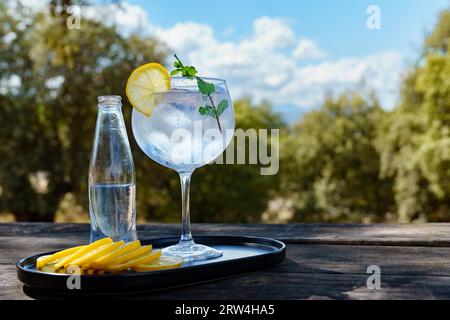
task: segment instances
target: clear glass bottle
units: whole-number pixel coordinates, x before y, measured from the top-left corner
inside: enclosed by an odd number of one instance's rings
[[[115,241],[121,240],[132,241],[137,239],[136,228],[136,220],[135,199],[136,195],[135,170],[132,156],[121,108],[121,96],[99,96],[98,101],[98,114],[89,171],[89,204],[91,224],[91,242],[106,237],[110,237]]]

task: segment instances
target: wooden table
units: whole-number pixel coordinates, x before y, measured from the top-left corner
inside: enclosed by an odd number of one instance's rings
[[[287,256],[285,261],[279,265],[268,270],[213,282],[149,294],[138,298],[160,299],[359,299],[450,299],[450,224],[400,225],[329,225],[307,224],[270,225],[234,224],[193,224],[193,235],[209,234],[220,235],[245,235],[271,237],[284,241],[287,245]],[[16,276],[15,261],[29,255],[86,243],[88,239],[89,226],[80,224],[16,223],[14,224],[0,224],[0,299],[31,299],[23,291],[22,286]],[[171,224],[149,224],[138,227],[140,238],[177,235],[179,226]],[[381,273],[381,289],[367,289],[368,276],[367,268],[372,265],[380,266]]]

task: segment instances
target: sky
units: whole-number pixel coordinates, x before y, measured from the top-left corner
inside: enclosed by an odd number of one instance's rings
[[[433,28],[440,10],[450,7],[450,0],[253,0],[182,0],[127,0],[119,6],[115,3],[96,1],[96,7],[82,10],[81,16],[111,20],[123,34],[138,33],[156,37],[180,56],[185,63],[195,65],[201,76],[217,77],[227,80],[232,99],[250,95],[256,102],[266,99],[273,103],[275,110],[282,113],[287,121],[297,120],[303,112],[319,106],[326,94],[337,94],[350,89],[373,90],[377,93],[383,107],[390,110],[396,105],[402,73],[417,59],[424,36]],[[373,11],[367,11],[372,4],[379,9],[380,29],[368,29],[367,20],[372,17]],[[172,59],[168,59],[168,67]]]

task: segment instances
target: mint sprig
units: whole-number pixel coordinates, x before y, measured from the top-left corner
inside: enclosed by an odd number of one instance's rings
[[[195,67],[191,66],[185,66],[177,56],[176,53],[174,56],[176,60],[172,65],[176,68],[175,69],[171,71],[170,76],[174,76],[181,73],[183,77],[184,77],[188,78],[192,80],[196,77],[197,71]]]
[[[215,85],[204,80],[201,77],[197,76],[198,72],[194,66],[185,66],[181,61],[175,53],[175,60],[173,64],[174,68],[169,75],[174,76],[180,74],[182,76],[192,80],[196,79],[199,92],[209,99],[210,105],[208,104],[199,107],[198,112],[203,116],[208,116],[216,118],[217,123],[220,131],[222,132],[219,118],[224,111],[228,108],[229,104],[226,99],[221,100],[217,107],[216,106],[212,97],[212,96],[216,91]]]

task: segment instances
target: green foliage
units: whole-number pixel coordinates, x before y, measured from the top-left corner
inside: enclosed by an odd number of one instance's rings
[[[282,177],[284,191],[292,194],[296,198],[297,220],[322,221],[339,221],[354,220],[354,214],[362,220],[366,216],[372,216],[375,221],[382,220],[392,204],[390,182],[379,177],[379,158],[373,142],[377,132],[377,125],[384,113],[374,98],[365,99],[356,93],[347,93],[335,99],[327,98],[322,107],[305,115],[298,124],[293,127],[291,135],[285,140],[282,146],[283,154]]]
[[[426,37],[425,42],[424,48],[425,53],[432,53],[436,51],[443,53],[447,50],[449,44],[450,36],[450,10],[443,10],[439,16],[438,22],[434,28],[433,32]]]
[[[393,112],[383,112],[373,99],[362,99],[357,95],[344,95],[337,99],[328,99],[319,110],[310,112],[292,129],[292,133],[284,140],[283,169],[282,185],[284,193],[290,193],[290,197],[296,199],[296,219],[303,221],[365,221],[364,217],[370,216],[370,221],[392,220],[401,222],[422,221],[449,221],[450,215],[450,10],[441,12],[440,18],[433,32],[426,37],[422,59],[405,77],[401,91],[401,103]],[[388,213],[396,213],[393,219],[388,217]]]
[[[434,31],[427,37],[424,49],[426,54],[417,66],[411,70],[405,79],[401,94],[401,103],[398,109],[385,118],[381,127],[378,146],[381,156],[381,169],[383,175],[394,178],[394,190],[397,206],[397,211],[400,221],[407,222],[418,219],[432,221],[447,221],[450,217],[450,59],[450,10],[443,11]]]
[[[116,30],[101,23],[84,19],[81,30],[67,30],[64,15],[49,14],[45,12],[32,16],[24,16],[20,8],[12,15],[2,5],[0,15],[0,37],[12,31],[18,34],[10,45],[0,43],[1,77],[4,82],[14,75],[20,79],[20,85],[0,94],[0,155],[3,159],[0,166],[2,193],[0,205],[2,210],[13,212],[19,220],[40,220],[51,221],[64,195],[69,192],[74,193],[81,204],[87,208],[87,175],[97,109],[97,95],[119,94],[125,97],[124,88],[131,69],[148,61],[162,61],[165,55],[154,40],[133,36],[125,39],[118,34]],[[46,192],[38,192],[30,181],[33,173],[46,172],[49,184]],[[142,157],[137,154],[136,161],[145,165],[139,165],[137,174],[141,181],[155,179],[150,162],[141,162]],[[151,188],[141,190],[139,197],[147,200],[148,193],[158,188],[158,183],[154,183]],[[131,107],[124,100],[124,113],[129,124]],[[30,26],[20,27],[25,22]],[[134,154],[138,150],[134,144]]]

